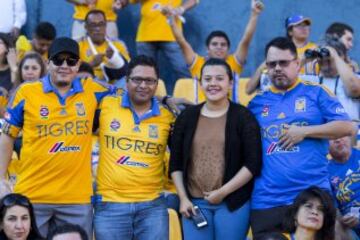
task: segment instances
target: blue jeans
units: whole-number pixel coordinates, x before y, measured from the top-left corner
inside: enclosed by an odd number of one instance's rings
[[[169,237],[169,222],[167,209],[163,197],[160,197],[154,200],[145,202],[127,203],[103,202],[99,202],[95,203],[95,213],[94,217],[95,239],[98,240],[116,240],[120,239],[125,240],[129,239],[130,240],[134,239],[139,240],[167,240]]]
[[[181,49],[177,42],[167,42],[158,41],[154,42],[137,42],[137,55],[145,55],[154,58],[156,61],[158,54],[158,52],[162,51],[169,62],[170,63],[175,74],[176,79],[170,82],[168,78],[165,82],[166,83],[167,93],[171,93],[177,79],[182,78],[190,78],[191,76],[186,63]]]
[[[236,240],[245,240],[246,238],[249,227],[249,221],[250,205],[249,201],[245,203],[242,207],[232,212],[230,212],[224,202],[214,205],[209,203],[203,199],[192,199],[192,203],[200,208],[202,212],[207,220],[208,224],[207,226],[201,228],[197,228],[191,218],[182,217],[183,228],[184,236],[184,240],[190,240],[194,239],[199,240],[213,240],[217,239]]]

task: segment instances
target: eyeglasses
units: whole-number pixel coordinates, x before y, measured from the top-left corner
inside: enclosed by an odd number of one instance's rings
[[[106,26],[106,22],[100,22],[98,23],[87,23],[87,25],[89,28],[104,27]]]
[[[150,86],[155,85],[158,81],[158,80],[154,78],[150,78],[136,77],[130,77],[129,79],[134,83],[137,85],[141,85],[142,81],[143,83],[144,81],[145,85]]]
[[[278,65],[282,68],[288,67],[292,61],[296,60],[296,58],[295,58],[291,60],[284,60],[272,61],[266,62],[266,66],[270,69],[274,69]]]
[[[2,200],[3,205],[6,207],[10,207],[16,205],[20,205],[29,207],[30,205],[30,204],[29,200],[25,197],[19,194],[7,194]]]
[[[71,67],[75,66],[78,63],[79,59],[77,58],[69,57],[65,58],[57,56],[54,56],[56,57],[51,58],[51,62],[52,61],[54,65],[58,66],[62,66],[64,62],[65,60],[66,62],[66,64]]]

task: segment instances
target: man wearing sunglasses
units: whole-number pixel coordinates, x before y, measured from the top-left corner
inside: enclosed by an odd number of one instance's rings
[[[282,231],[281,224],[287,209],[299,192],[312,185],[330,190],[330,184],[328,180],[327,163],[327,139],[337,138],[343,136],[350,136],[354,131],[348,116],[337,98],[319,85],[300,81],[298,77],[300,66],[300,61],[297,56],[296,47],[290,39],[283,37],[278,37],[268,43],[265,51],[268,74],[272,84],[269,90],[259,93],[249,104],[250,110],[254,113],[262,128],[263,160],[263,167],[261,175],[256,179],[252,199],[251,226],[255,237],[267,232]]]
[[[158,83],[159,71],[154,60],[141,54],[130,61],[126,78],[127,92],[121,95],[111,95],[104,97],[100,105],[98,114],[99,118],[100,159],[97,175],[97,190],[94,221],[96,240],[139,239],[153,239],[164,240],[169,238],[168,225],[168,215],[164,199],[161,195],[163,185],[164,159],[169,133],[175,117],[170,111],[161,106],[154,96]]]
[[[108,88],[90,79],[80,79],[76,77],[80,63],[79,58],[79,47],[76,41],[69,38],[58,38],[52,44],[49,50],[49,75],[45,76],[42,80],[21,85],[15,93],[10,103],[5,116],[6,121],[3,126],[3,133],[0,138],[0,171],[1,187],[6,186],[6,173],[13,148],[13,142],[19,131],[23,129],[23,144],[20,157],[21,163],[17,173],[17,181],[13,190],[28,197],[34,205],[37,224],[42,235],[46,236],[48,230],[52,224],[56,225],[68,222],[81,225],[87,232],[90,239],[92,235],[92,208],[90,202],[92,187],[91,164],[90,160],[91,152],[91,142],[93,119],[97,106],[101,98],[110,92]]]

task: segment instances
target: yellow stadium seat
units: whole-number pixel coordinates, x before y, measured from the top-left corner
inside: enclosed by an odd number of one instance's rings
[[[200,88],[200,84],[195,80],[191,78],[182,78],[177,80],[174,89],[173,96],[177,98],[184,98],[194,103],[200,103],[204,101],[205,100],[205,96],[201,90]],[[199,94],[198,93],[198,98],[195,93],[196,89]],[[194,84],[197,83],[197,85]]]
[[[158,96],[166,96],[167,94],[167,93],[164,81],[160,79],[159,78],[157,89],[155,95]]]
[[[248,95],[246,92],[246,85],[249,80],[249,78],[240,78],[238,87],[238,91],[240,100],[240,103],[245,106],[247,106],[249,102],[255,95],[255,93]]]
[[[169,220],[169,240],[182,240],[182,234],[180,222],[177,212],[173,209],[168,208]]]

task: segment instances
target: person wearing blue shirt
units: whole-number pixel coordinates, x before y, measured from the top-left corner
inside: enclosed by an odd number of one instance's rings
[[[299,192],[313,185],[330,190],[330,184],[328,179],[327,162],[326,156],[328,147],[328,139],[351,135],[353,131],[353,127],[344,109],[335,96],[319,85],[307,82],[303,82],[298,79],[298,74],[300,67],[300,61],[297,56],[296,47],[289,38],[279,37],[268,42],[265,50],[266,62],[269,77],[272,84],[269,90],[260,93],[250,102],[249,107],[256,117],[262,129],[263,165],[261,175],[256,179],[252,199],[251,226],[255,237],[267,232],[282,231],[281,225],[287,206],[291,204]]]
[[[331,158],[328,165],[329,175],[334,197],[335,197],[342,216],[340,220],[343,225],[354,230],[359,238],[360,234],[359,216],[360,204],[360,150],[351,146],[352,141],[351,137],[344,137],[330,141],[329,151]]]

